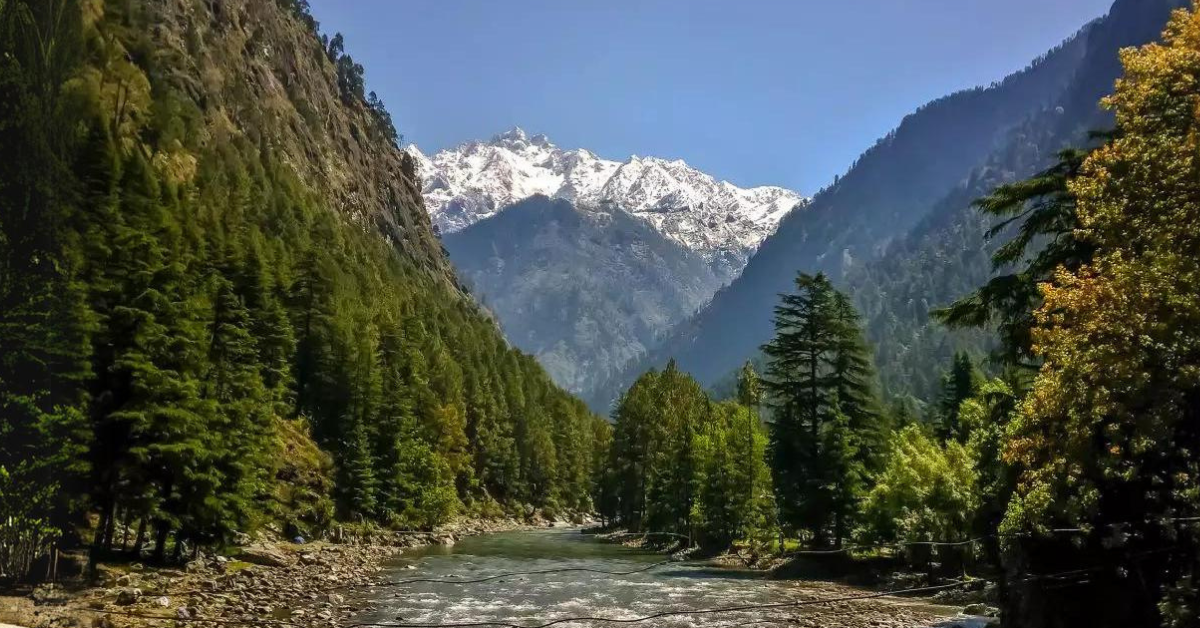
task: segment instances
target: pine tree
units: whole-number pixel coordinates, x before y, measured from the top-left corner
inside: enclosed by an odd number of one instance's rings
[[[710,402],[697,382],[679,370],[674,361],[670,361],[657,379],[653,399],[654,422],[650,425],[646,480],[646,524],[656,531],[690,532],[691,515],[696,493],[693,481],[696,467],[693,442],[707,415]]]
[[[833,289],[826,276],[801,274],[796,278],[796,293],[780,295],[781,304],[775,308],[775,338],[762,348],[769,360],[764,386],[768,401],[774,409],[771,426],[771,458],[782,521],[797,529],[809,529],[820,538],[824,533],[829,509],[824,489],[820,435],[822,425],[831,418],[831,410],[822,380],[825,360],[836,338],[832,313]]]
[[[613,473],[611,490],[615,493],[616,508],[611,513],[632,530],[642,530],[647,509],[647,492],[649,459],[651,443],[650,432],[657,415],[655,409],[655,396],[659,375],[653,371],[649,371],[638,378],[634,383],[621,397],[614,412],[613,444],[610,451]]]
[[[963,402],[975,396],[980,389],[982,377],[969,355],[964,352],[959,352],[955,356],[950,370],[943,379],[942,392],[938,407],[936,435],[943,440],[956,440],[964,443],[970,434],[961,426],[959,417],[960,407]]]
[[[258,346],[250,332],[253,328],[249,312],[230,280],[214,278],[212,316],[210,327],[207,371],[204,377],[203,397],[216,404],[218,422],[214,427],[218,441],[216,467],[222,476],[219,499],[221,505],[212,530],[205,531],[214,538],[204,540],[225,540],[233,524],[247,530],[260,509],[257,502],[267,491],[265,485],[274,465],[270,457],[274,433],[274,421],[270,394],[263,382],[258,362]]]
[[[1094,245],[1078,235],[1081,225],[1077,214],[1076,197],[1069,184],[1077,176],[1090,151],[1075,149],[1061,151],[1058,163],[1029,179],[999,187],[989,195],[975,202],[975,206],[984,213],[1001,220],[985,234],[989,240],[1007,234],[1014,234],[992,256],[994,270],[1003,271],[974,292],[949,306],[934,312],[934,316],[951,327],[997,327],[1001,341],[997,357],[1006,364],[1036,366],[1032,335],[1036,310],[1042,302],[1038,285],[1051,279],[1060,266],[1073,272],[1089,261],[1094,253]]]
[[[772,466],[781,516],[791,527],[811,532],[817,544],[823,544],[831,537],[839,545],[851,528],[864,479],[882,451],[889,428],[874,393],[874,371],[856,314],[848,299],[836,291],[825,276],[798,275],[796,293],[781,295],[781,303],[775,310],[776,338],[762,348],[769,359],[765,389],[774,408],[771,430]]]
[[[876,468],[886,446],[892,428],[887,416],[880,408],[877,393],[877,377],[870,350],[865,339],[858,313],[846,295],[835,291],[832,306],[835,334],[829,360],[827,385],[836,396],[838,411],[846,418],[846,426],[853,434],[853,447],[869,468]]]

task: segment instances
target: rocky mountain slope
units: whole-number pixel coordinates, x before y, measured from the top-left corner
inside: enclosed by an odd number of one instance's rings
[[[411,159],[377,132],[377,125],[367,104],[344,94],[338,69],[306,20],[289,16],[291,3],[238,0],[206,4],[202,10],[189,0],[165,0],[145,4],[146,20],[157,25],[149,36],[157,56],[170,60],[187,59],[175,79],[216,113],[204,131],[206,140],[231,135],[270,139],[270,148],[320,195],[325,205],[354,222],[374,225],[396,246],[424,267],[449,278],[452,273],[434,236],[417,187]],[[236,67],[230,65],[231,55],[236,55]]]
[[[941,272],[918,294],[897,284],[874,283],[865,278],[870,274],[898,276],[901,249],[909,271],[932,264],[958,267],[959,254],[973,268],[986,261],[978,226],[952,220],[943,212],[964,210],[972,198],[986,188],[1040,166],[1072,131],[1079,133],[1095,120],[1096,98],[1112,88],[1119,46],[1149,39],[1160,30],[1169,7],[1180,4],[1175,0],[1119,0],[1108,17],[1092,23],[1022,71],[986,88],[968,90],[932,102],[904,119],[898,128],[865,153],[837,183],[819,193],[804,211],[790,214],[756,252],[739,278],[693,318],[682,324],[652,352],[591,394],[593,407],[603,409],[637,374],[672,357],[706,384],[715,382],[755,352],[772,335],[771,312],[778,293],[789,290],[796,271],[826,272],[844,287],[851,279],[859,289],[855,297],[872,325],[872,341],[884,336],[897,340],[879,356],[882,375],[897,395],[909,392],[905,374],[888,373],[902,355],[904,372],[913,373],[911,347],[923,355],[953,353],[956,339],[928,326],[928,310],[955,297],[975,278]],[[951,253],[942,246],[918,246],[933,229],[957,233],[958,244]],[[1057,130],[1033,137],[1032,119]],[[904,327],[910,335],[896,334],[897,326]],[[921,358],[922,367],[928,368],[931,358]]]
[[[619,208],[649,222],[658,232],[706,258],[720,277],[732,278],[741,270],[749,256],[793,208],[806,202],[799,193],[778,187],[741,188],[694,169],[681,160],[634,156],[623,162],[604,159],[585,149],[560,149],[544,135],[530,136],[516,127],[485,142],[470,142],[428,157],[413,145],[406,149],[417,162],[429,213],[443,233],[453,233],[498,213],[511,204],[537,194],[570,201],[585,208]]]
[[[535,356],[557,383],[573,391],[586,390],[650,348],[658,337],[699,308],[722,283],[702,256],[661,235],[650,224],[616,208],[582,210],[570,202],[538,195],[519,202],[495,215],[444,237],[445,245],[464,282],[495,313],[509,341]]]

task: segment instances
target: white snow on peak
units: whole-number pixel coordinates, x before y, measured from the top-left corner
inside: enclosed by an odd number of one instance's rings
[[[645,219],[666,236],[739,273],[751,253],[776,229],[781,219],[794,208],[808,203],[797,191],[768,186],[743,189],[693,168],[683,161],[634,156],[623,162],[604,159],[585,149],[562,150],[541,134],[530,136],[518,126],[485,142],[472,141],[427,157],[413,144],[406,148],[417,164],[427,208],[435,224],[445,233],[457,231],[493,215],[516,202],[537,194],[569,200],[584,209],[614,206]]]

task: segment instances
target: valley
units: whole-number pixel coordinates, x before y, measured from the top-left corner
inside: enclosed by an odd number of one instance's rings
[[[140,628],[161,625],[371,628],[540,628],[620,624],[706,628],[782,623],[817,628],[1197,628],[1200,624],[1200,143],[1200,6],[1186,0],[1115,0],[1101,8],[1035,1],[873,8],[756,0],[737,10],[683,3],[571,5],[309,0],[0,0],[0,628]],[[883,135],[847,166],[835,141]],[[811,197],[798,191],[813,168],[832,179]],[[563,147],[512,122],[582,140]]]

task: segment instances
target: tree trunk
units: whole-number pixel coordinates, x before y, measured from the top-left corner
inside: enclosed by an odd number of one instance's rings
[[[835,512],[835,549],[841,549],[842,547],[844,534],[844,512],[842,508],[837,508]]]
[[[126,508],[124,512],[123,525],[123,534],[121,544],[121,552],[128,552],[128,546],[130,526],[132,522],[132,512],[130,508]]]
[[[142,516],[139,521],[139,525],[134,544],[131,550],[132,554],[136,557],[140,557],[142,547],[145,541],[145,537],[147,530],[147,520],[145,516]]]
[[[165,554],[167,538],[170,531],[168,523],[161,520],[155,523],[156,531],[155,548],[153,554],[154,563],[161,564],[165,561]]]

